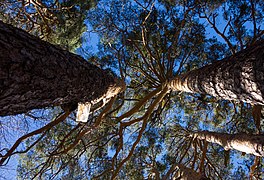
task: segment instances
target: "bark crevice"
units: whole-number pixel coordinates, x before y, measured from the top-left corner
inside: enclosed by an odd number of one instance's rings
[[[103,99],[112,97],[121,91],[125,89],[125,83],[96,66],[89,63],[78,55],[71,53],[31,35],[24,31],[6,24],[0,21],[0,108],[0,116],[11,115],[27,112],[32,109],[36,109],[51,106],[60,106],[66,104],[73,104],[89,102],[97,102]]]
[[[193,93],[207,94],[222,99],[240,101],[246,102],[252,104],[257,104],[264,105],[264,40],[263,40],[256,43],[252,46],[242,51],[224,59],[205,66],[174,78],[169,81],[169,88],[175,91],[181,91]]]

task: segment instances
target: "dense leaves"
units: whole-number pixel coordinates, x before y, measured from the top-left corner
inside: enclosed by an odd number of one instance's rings
[[[96,5],[97,1],[96,0],[86,1],[82,0],[52,1],[41,1],[37,0],[31,1],[25,0],[17,1],[9,0],[5,0],[0,2],[1,6],[0,11],[0,16],[3,21],[13,25],[24,29],[29,32],[53,43],[59,45],[68,50],[74,50],[81,45],[81,35],[86,29],[84,22],[86,15],[87,10],[91,8]]]

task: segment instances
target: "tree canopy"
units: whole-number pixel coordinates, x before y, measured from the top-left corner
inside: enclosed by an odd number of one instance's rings
[[[20,179],[152,179],[200,179],[204,178],[213,179],[263,179],[263,156],[264,146],[263,123],[264,73],[264,47],[264,3],[259,0],[226,1],[198,0],[189,1],[151,0],[67,1],[14,1],[6,0],[1,2],[0,17],[4,22],[23,29],[32,34],[72,52],[85,52],[86,61],[92,63],[110,74],[123,80],[126,84],[126,89],[108,101],[92,105],[87,123],[76,122],[76,107],[66,109],[59,106],[35,110],[19,115],[1,117],[0,168],[8,166],[9,158],[15,157],[18,163],[16,176]],[[209,70],[223,75],[214,79],[207,77],[214,88],[228,88],[230,94],[246,94],[251,97],[260,97],[258,101],[247,101],[237,97],[227,98],[221,95],[221,90],[214,94],[205,94],[200,91],[186,91],[184,78],[196,72],[210,76]],[[91,42],[84,41],[87,27],[99,36],[100,40],[96,54],[85,47]],[[181,88],[173,88],[171,82],[176,78],[180,83]],[[237,84],[246,88],[244,93],[234,90]],[[200,87],[202,81],[191,81],[193,87]],[[246,62],[232,70],[229,61],[236,65],[240,62]],[[226,62],[225,69],[220,64]],[[229,85],[224,83],[233,79]]]

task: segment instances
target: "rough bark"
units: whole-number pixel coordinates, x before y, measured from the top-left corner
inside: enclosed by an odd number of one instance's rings
[[[239,134],[231,134],[221,133],[206,131],[200,131],[202,132],[197,132],[190,135],[193,137],[195,137],[199,139],[204,140],[208,142],[216,143],[220,145],[226,150],[234,149],[249,154],[253,154],[257,156],[264,156],[264,135],[259,135]]]
[[[217,61],[211,64],[176,77],[169,81],[169,86],[172,90],[188,92],[195,93],[207,94],[223,99],[241,101],[253,104],[257,104],[264,105],[264,40],[263,40],[256,43],[252,46],[234,55],[220,61]]]
[[[110,74],[89,63],[79,56],[71,53],[31,35],[24,31],[13,27],[0,21],[0,116],[17,114],[26,112],[32,109],[42,108],[47,106],[51,106],[73,104],[88,102],[96,103],[104,98],[108,98],[115,95],[125,87],[124,83],[115,78]]]

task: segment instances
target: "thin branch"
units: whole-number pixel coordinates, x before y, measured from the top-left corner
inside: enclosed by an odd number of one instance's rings
[[[205,18],[207,21],[212,27],[218,35],[224,39],[230,49],[231,53],[234,54],[235,54],[236,51],[235,50],[233,46],[227,37],[222,33],[220,31],[216,26],[215,21],[215,19],[217,15],[215,14],[213,14],[212,18],[213,18],[212,22],[206,14],[204,15],[206,16],[200,16],[201,18]]]
[[[179,165],[187,153],[192,143],[193,139],[194,138],[191,138],[188,145],[187,146],[187,147],[184,152],[179,161],[180,162],[175,163],[177,162],[175,162],[163,177],[162,180],[164,180],[171,179],[169,178],[171,174],[175,171],[175,169],[178,165],[178,163]]]
[[[160,87],[154,90],[148,94],[141,100],[135,104],[135,105],[132,109],[118,117],[117,120],[117,121],[121,121],[123,119],[128,117],[132,115],[136,112],[145,104],[146,104],[147,101],[159,93],[162,89],[161,85]]]
[[[112,176],[111,179],[114,179],[118,174],[121,168],[130,158],[132,156],[135,149],[140,140],[147,125],[148,120],[150,116],[157,104],[161,103],[160,102],[163,98],[168,92],[168,88],[166,87],[164,87],[164,88],[155,100],[149,107],[145,114],[142,117],[143,123],[138,135],[137,139],[136,140],[133,144],[131,149],[127,157],[121,161],[118,165],[118,166],[115,171],[114,171]],[[122,127],[119,128],[122,129]]]
[[[250,180],[253,180],[254,175],[255,171],[255,170],[259,165],[260,161],[260,157],[259,156],[255,156],[254,163],[250,168],[250,177],[249,175]]]
[[[41,133],[45,131],[50,129],[64,120],[69,116],[71,112],[69,111],[67,111],[57,117],[55,120],[49,123],[43,127],[27,134],[19,138],[10,149],[1,159],[0,162],[0,166],[3,165],[3,164],[8,157],[12,155],[12,154],[19,145],[26,139],[30,137]]]
[[[203,174],[204,174],[204,164],[206,156],[208,143],[207,141],[204,141],[204,147],[201,146],[200,148],[202,149],[202,155],[199,168],[199,172]]]
[[[52,152],[51,155],[53,155],[64,154],[68,152],[75,147],[76,147],[76,146],[81,140],[81,139],[83,136],[88,134],[94,131],[100,124],[102,120],[105,116],[106,114],[111,108],[114,102],[115,102],[116,96],[112,98],[106,107],[99,115],[96,119],[95,124],[93,125],[89,128],[80,132],[73,143],[68,147],[62,151],[56,152]]]

